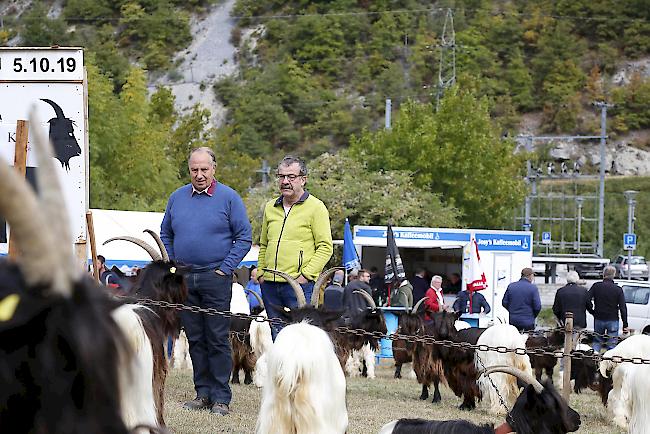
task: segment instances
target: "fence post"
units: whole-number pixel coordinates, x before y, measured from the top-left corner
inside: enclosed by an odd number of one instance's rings
[[[565,339],[564,344],[563,367],[563,398],[568,402],[571,390],[571,353],[573,349],[573,312],[566,312],[565,317]]]

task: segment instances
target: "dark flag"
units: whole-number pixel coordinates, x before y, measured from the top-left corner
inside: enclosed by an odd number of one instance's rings
[[[387,245],[386,246],[386,251],[385,274],[384,279],[386,284],[390,284],[405,279],[405,274],[404,269],[394,237],[393,231],[391,225],[388,224],[386,236]]]

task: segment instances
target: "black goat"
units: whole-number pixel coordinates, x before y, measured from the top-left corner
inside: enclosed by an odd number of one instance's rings
[[[479,426],[465,420],[441,421],[430,421],[419,419],[401,419],[387,424],[380,430],[379,434],[500,434],[515,432],[521,434],[559,434],[577,431],[580,425],[580,415],[572,409],[554,388],[552,383],[546,381],[543,385],[532,377],[519,370],[509,367],[489,367],[485,373],[498,372],[504,372],[514,375],[523,382],[528,384],[520,394],[515,403],[507,421],[496,429],[490,425]]]
[[[594,352],[592,348],[583,344],[579,344],[577,349],[572,353],[587,356],[583,358],[572,358],[571,365],[571,379],[574,380],[574,393],[581,393],[583,389],[588,388],[597,391],[599,386],[598,373],[598,366],[596,362],[593,358]]]
[[[74,126],[73,121],[65,116],[60,106],[53,101],[48,99],[40,99],[52,107],[55,111],[56,117],[49,120],[49,138],[54,148],[55,157],[68,172],[70,170],[69,161],[72,157],[81,155],[81,149],[74,134]]]
[[[151,414],[150,403],[144,403],[149,400],[149,390],[142,394],[147,383],[152,384],[155,410],[155,421],[159,427],[164,427],[164,388],[168,369],[168,365],[163,344],[170,335],[176,341],[180,332],[180,319],[176,310],[158,306],[143,306],[136,304],[126,306],[131,312],[123,310],[113,316],[127,336],[131,336],[131,343],[136,339],[140,344],[135,345],[133,350],[139,359],[139,366],[146,367],[141,374],[143,383],[138,387],[139,377],[123,386],[129,389],[123,394],[124,406],[124,416],[128,426],[137,426],[143,419],[152,425],[148,419]],[[118,240],[129,241],[141,247],[151,256],[152,260],[139,274],[130,292],[133,297],[176,304],[182,304],[186,301],[188,292],[184,279],[187,268],[178,265],[170,259],[165,247],[157,233],[147,229],[145,231],[153,237],[161,253],[141,239],[127,236],[115,237],[105,241],[104,244]],[[142,340],[143,333],[136,338],[131,327],[135,324],[141,324],[142,331],[147,335],[148,342]],[[143,350],[142,345],[150,346],[151,356],[148,348]],[[153,378],[143,378],[151,373]],[[128,317],[135,314],[138,318]]]
[[[482,396],[476,381],[477,377],[477,371],[475,365],[475,351],[471,349],[458,348],[445,345],[436,345],[444,372],[444,376],[449,386],[457,397],[462,397],[463,401],[458,408],[462,410],[473,410],[476,406],[476,400],[481,400]],[[433,327],[433,334],[436,339],[451,341],[455,343],[467,343],[476,345],[479,338],[486,329],[470,328],[456,331],[455,324],[461,313],[443,312],[432,313]]]
[[[72,239],[49,144],[35,127],[33,142],[39,165],[38,188],[40,195],[38,199],[27,183],[0,157],[0,213],[11,226],[12,242],[16,243],[21,253],[15,264],[10,260],[0,260],[0,389],[0,431],[10,433],[46,433],[50,434],[113,433],[126,434],[128,430],[122,418],[118,385],[120,376],[132,373],[121,363],[131,358],[125,338],[109,313],[120,303],[109,298],[98,285],[75,268],[72,253]],[[39,125],[39,121],[30,115],[31,125]]]
[[[432,402],[435,403],[441,401],[441,395],[439,389],[439,384],[445,381],[443,366],[438,345],[426,345],[420,342],[414,343],[405,342],[405,346],[409,351],[413,364],[413,368],[417,378],[418,383],[422,385],[422,389],[420,399],[425,400],[429,397],[429,386],[433,383],[434,389]],[[418,309],[426,299],[426,296],[416,303],[410,311],[405,312],[400,315],[398,329],[401,334],[420,337],[429,336],[436,338],[435,328],[433,323],[425,324],[422,318],[418,313]]]
[[[526,349],[542,349],[549,352],[555,351],[560,349],[564,346],[563,339],[558,340],[554,334],[550,336],[535,333],[533,334],[529,334],[525,345]],[[551,383],[553,380],[553,372],[557,362],[557,358],[550,355],[530,355],[530,363],[535,373],[535,377],[539,382],[542,378],[542,373],[545,373]]]

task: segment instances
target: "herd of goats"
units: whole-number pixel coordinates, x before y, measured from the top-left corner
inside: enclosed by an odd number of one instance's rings
[[[150,231],[161,252],[135,237],[118,237],[145,247],[153,261],[141,271],[128,299],[115,299],[75,266],[71,246],[71,235],[49,143],[36,129],[33,140],[39,167],[37,195],[5,161],[0,161],[0,214],[11,226],[11,234],[21,253],[15,261],[0,259],[0,433],[166,433],[163,415],[165,382],[170,364],[163,343],[169,335],[179,338],[180,324],[176,310],[156,305],[137,304],[139,298],[182,305],[188,293],[182,276],[188,271],[170,259],[156,234]],[[397,377],[401,376],[401,364],[410,362],[422,388],[421,400],[429,398],[429,387],[433,384],[433,403],[441,400],[439,385],[444,383],[462,400],[461,409],[473,410],[478,400],[485,400],[491,413],[504,416],[504,422],[497,427],[461,420],[439,421],[400,419],[386,424],[379,433],[499,433],[542,434],[575,432],[580,427],[580,417],[554,388],[551,374],[557,359],[553,356],[477,350],[475,346],[489,347],[558,349],[563,338],[554,334],[523,336],[511,325],[499,324],[486,329],[466,328],[454,313],[439,312],[426,324],[418,313],[422,300],[399,317],[398,335],[415,339],[392,340]],[[244,370],[244,383],[254,382],[263,388],[256,433],[341,434],[347,431],[346,375],[362,372],[374,378],[374,353],[378,348],[380,336],[387,333],[384,317],[367,293],[358,293],[367,300],[368,308],[349,319],[341,330],[341,312],[330,312],[318,306],[318,291],[334,271],[323,272],[315,284],[314,295],[308,304],[298,283],[283,273],[267,270],[285,276],[295,290],[299,307],[281,310],[286,324],[273,343],[261,301],[256,320],[243,316],[232,320],[233,382],[239,382],[239,369]],[[598,367],[591,357],[576,358],[571,369],[576,393],[587,387],[597,388],[615,423],[635,434],[650,432],[650,365],[613,362],[611,356],[650,358],[650,336],[636,335],[622,341]],[[426,338],[455,343],[470,343],[473,347],[427,342]],[[579,347],[576,351],[589,355],[591,349]],[[350,333],[348,329],[360,329],[363,333]],[[179,339],[177,349],[184,347]],[[543,370],[548,378],[541,380]]]

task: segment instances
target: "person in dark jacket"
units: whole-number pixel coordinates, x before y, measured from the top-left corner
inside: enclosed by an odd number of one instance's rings
[[[573,324],[574,328],[586,328],[586,310],[593,314],[593,309],[592,304],[588,297],[588,293],[586,288],[578,284],[579,276],[576,271],[570,271],[567,275],[567,285],[558,289],[555,295],[553,307],[553,311],[557,319],[563,324],[565,320],[565,315],[568,311],[573,313]]]
[[[425,277],[426,272],[424,268],[418,268],[412,281],[413,291],[413,299],[415,303],[424,297],[429,287],[429,283]]]
[[[370,278],[370,272],[364,269],[358,270],[358,278],[348,283],[345,287],[343,297],[343,306],[346,311],[345,316],[349,318],[365,310],[368,305],[366,299],[360,295],[352,292],[360,290],[366,291],[370,296],[372,291],[369,284]]]
[[[477,291],[473,291],[471,294],[471,313],[481,313],[482,310],[484,314],[490,313],[491,307],[483,295]],[[461,314],[468,313],[470,304],[470,294],[466,289],[458,293],[456,300],[453,305],[453,310]]]
[[[593,298],[594,306],[593,312],[594,320],[594,330],[597,334],[594,338],[593,348],[595,353],[599,353],[605,340],[601,335],[618,336],[619,326],[619,311],[623,326],[623,333],[628,333],[627,308],[624,295],[622,288],[614,283],[613,279],[616,273],[616,269],[612,266],[606,266],[603,272],[603,281],[594,283],[588,293],[588,299],[590,303]],[[616,344],[616,339],[611,339],[605,342],[606,349],[612,349]]]
[[[541,309],[541,302],[537,286],[532,283],[534,279],[534,273],[532,268],[526,267],[521,271],[521,279],[508,285],[502,301],[502,305],[509,313],[509,323],[517,328],[522,332],[535,329],[535,320]]]
[[[343,299],[344,289],[342,285],[344,277],[344,272],[341,270],[337,270],[332,279],[332,283],[325,289],[323,297],[323,307],[328,310],[335,311],[343,310]]]

